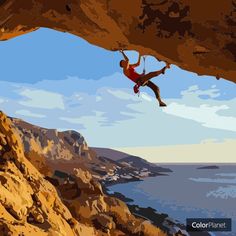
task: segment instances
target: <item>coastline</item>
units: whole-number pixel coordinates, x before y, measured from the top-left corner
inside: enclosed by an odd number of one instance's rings
[[[181,222],[172,218],[167,214],[165,213],[157,212],[157,210],[151,207],[142,207],[136,204],[131,204],[135,201],[132,199],[127,197],[121,193],[119,192],[114,192],[109,190],[109,187],[113,185],[119,184],[123,184],[131,182],[139,181],[143,181],[145,179],[139,179],[141,180],[136,180],[134,181],[130,180],[126,182],[120,182],[114,183],[107,185],[103,185],[102,184],[104,193],[112,197],[115,197],[121,200],[126,203],[131,213],[137,217],[147,220],[152,224],[158,227],[164,231],[169,236],[177,235],[180,236],[200,236],[200,234],[198,233],[201,233],[201,236],[210,236],[212,235],[208,232],[188,232],[186,230],[186,226]],[[150,176],[144,178],[154,177],[159,176],[157,175],[155,176]]]

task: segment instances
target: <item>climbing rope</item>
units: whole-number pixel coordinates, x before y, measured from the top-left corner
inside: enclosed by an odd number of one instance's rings
[[[144,66],[143,70],[143,74],[147,73],[146,72],[146,65],[145,60],[146,62],[146,56],[143,56]]]
[[[135,84],[135,86],[133,88],[135,94],[139,94],[137,95],[140,96],[140,91],[141,83],[139,83]],[[143,71],[143,75],[147,74],[146,73],[146,56],[142,56],[144,64]]]

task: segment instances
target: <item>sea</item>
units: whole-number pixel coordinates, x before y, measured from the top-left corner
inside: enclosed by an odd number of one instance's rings
[[[186,164],[169,164],[167,165],[158,165],[164,167],[169,168],[173,171],[167,175],[146,178],[141,181],[114,185],[109,187],[110,192],[119,192],[135,201],[130,204],[136,204],[142,207],[152,207],[159,213],[167,213],[172,218],[186,225],[186,218],[232,218],[232,232],[210,232],[211,235],[220,236],[236,236],[236,164],[215,164],[219,169],[199,169],[199,167],[208,166],[205,164],[200,165]]]

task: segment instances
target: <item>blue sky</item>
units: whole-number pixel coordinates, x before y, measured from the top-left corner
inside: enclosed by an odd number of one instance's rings
[[[141,146],[151,146],[202,143],[205,139],[219,141],[236,138],[236,85],[222,79],[218,81],[214,77],[200,76],[180,69],[174,65],[166,74],[153,79],[160,87],[163,98],[168,103],[168,107],[163,109],[159,108],[153,95],[147,88],[143,88],[140,97],[134,95],[132,91],[133,84],[122,75],[119,63],[121,57],[120,53],[108,51],[89,44],[84,40],[72,35],[47,29],[41,29],[32,33],[6,41],[0,42],[0,61],[1,69],[0,92],[0,108],[10,116],[14,116],[44,127],[61,129],[74,129],[82,133],[88,141],[90,145],[110,147]],[[146,62],[147,71],[159,69],[165,64],[158,62],[155,58],[148,56]],[[137,52],[131,51],[127,53],[131,61],[135,62],[138,56]],[[144,65],[141,65],[139,69],[141,71]]]

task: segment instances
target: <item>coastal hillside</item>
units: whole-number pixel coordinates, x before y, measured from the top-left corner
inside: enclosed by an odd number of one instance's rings
[[[1,183],[0,188],[0,231],[2,236],[11,235],[80,235],[84,233],[89,233],[90,235],[94,235],[94,229],[78,223],[73,217],[67,207],[62,202],[56,190],[32,164],[25,158],[22,144],[20,139],[10,120],[0,111],[0,179]]]
[[[153,163],[151,163],[140,157],[136,156],[130,155],[126,153],[111,149],[107,148],[92,148],[97,154],[100,157],[105,157],[107,158],[115,161],[126,166],[128,165],[129,166],[137,169],[138,170],[147,170],[153,173],[171,172],[172,171],[168,168],[161,167]]]
[[[24,138],[29,140],[28,145],[22,143],[22,134],[13,124],[13,119],[9,119],[4,113],[0,112],[0,179],[1,183],[0,198],[0,231],[3,236],[8,235],[53,235],[70,236],[77,235],[81,236],[88,235],[115,235],[134,235],[161,236],[166,234],[146,220],[133,216],[124,202],[113,197],[107,196],[103,191],[101,185],[85,167],[81,168],[73,163],[74,168],[69,168],[69,173],[57,170],[54,174],[51,166],[47,166],[47,160],[50,155],[56,165],[58,156],[48,149],[44,149],[44,145],[37,151],[38,146],[35,144],[43,143],[42,137],[46,134],[42,131],[39,137],[37,133],[33,133],[38,143],[34,143],[29,136],[25,134]],[[80,152],[86,151],[87,145],[81,141],[83,147]],[[67,153],[67,157],[71,156]]]
[[[171,170],[159,167],[154,164],[150,163],[139,157],[135,157],[124,153],[121,159],[115,158],[119,152],[111,149],[106,155],[103,155],[102,149],[90,148],[85,139],[81,134],[75,131],[67,131],[59,132],[54,129],[48,129],[36,126],[19,119],[11,118],[24,145],[25,155],[39,170],[43,174],[51,177],[54,175],[58,176],[63,175],[62,172],[69,174],[73,174],[78,165],[81,170],[87,171],[88,169],[93,178],[105,184],[121,183],[135,180],[139,180],[145,177],[160,175],[163,172],[170,172]]]

